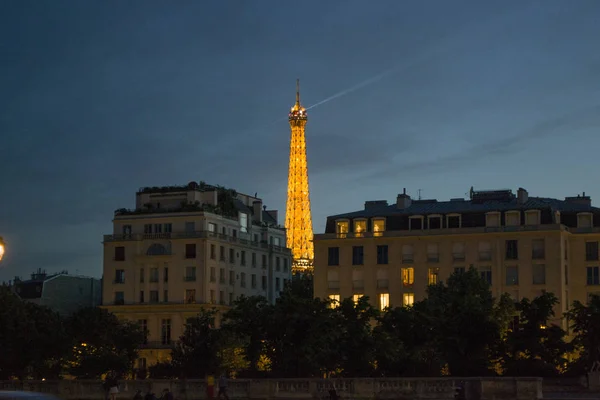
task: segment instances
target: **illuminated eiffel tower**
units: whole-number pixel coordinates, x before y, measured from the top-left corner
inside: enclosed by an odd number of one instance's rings
[[[285,226],[287,231],[287,247],[291,248],[293,261],[292,268],[294,272],[312,271],[314,255],[312,223],[309,190],[305,133],[305,126],[307,122],[307,116],[306,109],[300,105],[299,84],[297,79],[296,101],[289,113],[289,120],[291,133],[287,199]]]

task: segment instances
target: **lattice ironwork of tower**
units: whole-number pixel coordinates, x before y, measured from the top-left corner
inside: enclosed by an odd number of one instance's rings
[[[305,129],[307,121],[307,113],[305,108],[300,105],[299,84],[297,79],[296,101],[289,113],[289,120],[291,131],[290,152],[286,214],[285,226],[287,233],[287,247],[292,249],[293,269],[296,273],[312,269],[314,256],[312,223],[309,190],[306,150]]]

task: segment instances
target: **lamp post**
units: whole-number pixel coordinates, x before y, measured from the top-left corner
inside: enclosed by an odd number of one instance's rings
[[[4,255],[5,251],[5,245],[2,237],[0,235],[0,261],[1,261]]]

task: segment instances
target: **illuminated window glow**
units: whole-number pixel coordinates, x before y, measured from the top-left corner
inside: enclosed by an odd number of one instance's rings
[[[358,236],[363,236],[364,232],[366,232],[367,229],[366,220],[355,220],[354,223],[354,231],[357,237]]]
[[[356,305],[362,296],[363,298],[363,294],[354,294],[353,296],[353,300]]]
[[[389,293],[381,293],[380,296],[380,309],[383,310],[388,307],[389,307]]]
[[[414,268],[410,267],[408,268],[402,268],[402,279],[404,287],[408,286],[412,286],[414,283]]]
[[[336,225],[337,225],[336,228],[337,234],[341,237],[345,237],[347,234],[349,230],[349,222],[347,221],[338,221]]]
[[[412,306],[414,303],[414,293],[404,293],[403,296],[403,306]]]
[[[373,222],[373,230],[374,236],[381,236],[385,230],[385,219],[378,218],[380,219],[374,219]]]
[[[340,302],[340,295],[338,294],[330,294],[329,297],[330,302],[331,300],[330,307],[333,308],[338,307]]]
[[[439,268],[429,268],[428,275],[429,279],[429,285],[434,285],[438,283],[439,281]]]

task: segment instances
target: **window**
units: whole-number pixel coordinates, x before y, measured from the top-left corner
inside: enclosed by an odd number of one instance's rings
[[[162,233],[162,224],[154,224],[154,233]]]
[[[429,216],[428,219],[428,228],[431,229],[442,229],[441,216]]]
[[[402,262],[405,263],[413,263],[414,258],[413,257],[413,246],[409,244],[405,244],[402,248]]]
[[[408,268],[402,268],[401,273],[402,271],[402,278],[403,286],[406,287],[411,287],[414,283],[414,268],[410,267]]]
[[[184,280],[190,282],[196,281],[196,267],[190,266],[189,266],[185,268],[185,276]]]
[[[565,264],[564,273],[565,286],[569,284],[569,274],[568,265]]]
[[[275,257],[276,265],[276,271],[279,272],[281,268],[280,262],[280,258],[279,257]]]
[[[224,268],[220,268],[219,279],[219,283],[224,284],[225,282],[225,270]]]
[[[381,293],[380,296],[380,302],[379,300],[380,306],[380,310],[384,310],[385,308],[389,307],[389,293]]]
[[[568,260],[568,242],[566,239],[564,242],[564,259],[567,260]]]
[[[465,273],[465,267],[455,267],[454,269],[454,273],[457,274],[461,274]]]
[[[289,259],[285,258],[283,260],[283,272],[288,272],[288,260]]]
[[[328,265],[331,266],[335,266],[339,265],[339,247],[329,247],[328,250]]]
[[[116,248],[115,246],[115,253],[114,260],[117,261],[125,261],[125,247],[121,246],[117,246]]]
[[[266,276],[262,276],[261,282],[262,290],[267,290],[267,278]]]
[[[163,302],[168,303],[169,301],[168,291],[166,288],[163,292]]]
[[[520,212],[516,211],[505,212],[505,225],[508,226],[519,226],[520,224]]]
[[[216,301],[215,290],[212,290],[211,288],[210,293],[210,302],[211,304],[215,304]]]
[[[330,303],[330,307],[333,308],[338,307],[340,302],[340,295],[338,294],[331,294],[328,296]]]
[[[246,252],[242,250],[241,253],[240,265],[243,266],[247,265],[246,264]]]
[[[439,283],[439,268],[429,268],[428,271],[428,279],[429,285],[434,285],[438,283]]]
[[[210,247],[210,258],[214,260],[215,258],[216,260],[216,246],[213,244],[211,244]]]
[[[537,210],[530,210],[525,212],[525,224],[531,226],[535,225],[539,225],[539,211]]]
[[[338,221],[336,224],[336,229],[338,237],[345,238],[347,235],[349,229],[349,225],[348,221]]]
[[[233,305],[234,301],[234,293],[230,292],[229,295],[229,305]]]
[[[491,261],[492,257],[491,243],[489,242],[479,242],[478,245],[479,261]]]
[[[145,293],[142,289],[140,292],[139,301],[140,303],[144,303],[145,301],[145,297],[144,295]]]
[[[518,285],[519,283],[518,271],[518,267],[516,266],[507,266],[506,269],[506,285],[509,286]]]
[[[408,307],[408,306],[412,306],[414,303],[414,293],[404,293],[403,296],[403,306]]]
[[[275,287],[276,291],[280,291],[281,289],[280,282],[280,278],[277,277],[275,280]]]
[[[545,257],[545,244],[544,239],[535,239],[533,240],[532,241],[532,259],[544,259]]]
[[[239,212],[239,215],[240,231],[245,233],[249,230],[247,230],[248,224],[248,214]]]
[[[364,263],[364,259],[363,246],[353,246],[352,249],[352,265],[363,265]]]
[[[264,253],[262,256],[262,267],[264,270],[267,266],[267,257]]]
[[[427,244],[427,258],[428,262],[439,262],[439,248],[437,243],[429,243],[431,244]]]
[[[490,286],[492,283],[492,272],[491,267],[481,267],[480,269],[479,267],[480,275],[481,279],[488,283]]]
[[[224,246],[220,246],[220,258],[219,256],[220,261],[225,261],[225,250]]]
[[[256,244],[259,240],[258,239],[258,234],[254,234],[253,236],[253,240]]]
[[[354,232],[356,237],[362,237],[367,230],[367,221],[365,220],[354,220]]]
[[[242,272],[240,275],[241,279],[240,286],[243,288],[247,287],[246,286],[246,274]]]
[[[578,213],[577,216],[577,227],[580,228],[588,228],[592,227],[592,214],[590,213]]]
[[[144,234],[151,234],[152,232],[152,224],[145,224],[144,227]]]
[[[122,231],[123,235],[127,237],[127,236],[131,235],[132,231],[132,226],[130,225],[125,225],[122,227]]]
[[[220,291],[219,294],[219,304],[224,305],[225,303],[225,295],[224,291]]]
[[[115,269],[115,276],[114,283],[117,284],[121,284],[125,283],[125,270],[121,269],[117,269],[116,271]]]
[[[169,319],[162,319],[161,324],[161,344],[166,345],[171,343],[171,320]]]
[[[600,268],[596,266],[592,267],[587,267],[587,285],[599,285],[600,283],[600,277],[599,272],[600,274]]]
[[[195,231],[195,222],[185,222],[185,232],[188,233],[194,233]]]
[[[257,278],[256,274],[252,274],[251,277],[251,286],[254,290],[257,286]]]
[[[544,264],[536,264],[532,266],[532,272],[533,274],[532,279],[532,283],[538,285],[544,285],[546,282],[546,269]]]
[[[212,233],[213,233],[217,232],[217,228],[216,224],[212,223],[208,223],[208,231]]]
[[[148,333],[147,324],[147,320],[145,319],[141,319],[137,321],[140,328],[144,335],[144,337],[143,344],[147,344],[147,337]]]
[[[237,231],[236,229],[232,229],[232,236],[233,238],[237,238]]]
[[[499,227],[500,225],[500,213],[498,212],[488,212],[490,213],[486,213],[486,227]]]
[[[186,244],[185,251],[185,258],[188,259],[195,259],[196,257],[196,244]]]
[[[448,216],[447,217],[447,228],[455,229],[461,227],[461,219],[460,215],[450,215]]]
[[[378,245],[377,248],[377,264],[388,264],[388,246],[386,245]]]
[[[353,301],[356,305],[357,304],[361,297],[362,299],[363,295],[364,294],[354,294],[353,297]]]
[[[409,230],[419,230],[423,229],[423,217],[419,216],[414,216],[416,217],[409,217]]]
[[[253,252],[251,258],[251,265],[252,267],[256,267],[257,263],[256,257],[256,253]]]
[[[117,305],[124,305],[124,292],[120,291],[116,291],[114,297],[114,304]]]
[[[215,267],[210,267],[210,282],[215,282],[216,280],[216,272]]]
[[[229,262],[233,264],[235,263],[235,250],[231,248],[229,250]]]
[[[453,243],[453,261],[456,262],[463,262],[465,259],[465,243],[463,242],[457,242]]]
[[[164,232],[167,233],[172,233],[172,224],[170,223],[165,223],[164,226]]]
[[[169,278],[169,271],[168,267],[165,267],[164,270],[164,274],[163,278],[164,282],[168,282]]]
[[[586,261],[597,261],[599,258],[598,243],[597,241],[595,242],[586,242]]]
[[[159,278],[159,273],[158,268],[151,268],[150,271],[150,282],[153,283],[154,283],[158,282]]]
[[[158,303],[159,301],[158,291],[156,290],[151,290],[150,293],[150,302],[153,303]]]
[[[229,285],[234,286],[235,284],[235,272],[233,271],[229,271]]]
[[[518,258],[518,241],[516,240],[506,240],[505,243],[505,259],[510,260],[517,260]]]
[[[361,269],[356,268],[352,270],[352,278],[353,288],[356,289],[361,289],[361,291],[364,287],[364,281],[363,270]],[[339,281],[339,275],[337,272],[332,276],[329,275],[329,274],[334,272],[332,271],[331,270],[328,274],[328,279],[330,281]],[[339,282],[337,284],[339,288]]]
[[[196,290],[194,289],[187,289],[185,293],[185,297],[187,305],[188,304],[192,304],[196,302]]]
[[[144,283],[145,277],[145,273],[144,268],[140,268],[140,283]]]
[[[384,231],[385,231],[385,219],[378,218],[373,220],[373,232],[374,236],[382,236]]]

